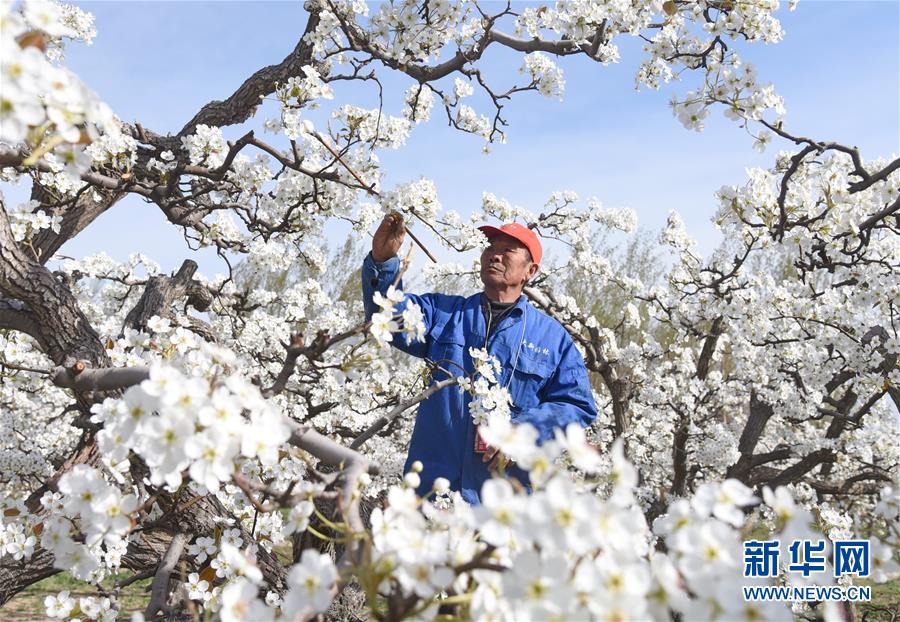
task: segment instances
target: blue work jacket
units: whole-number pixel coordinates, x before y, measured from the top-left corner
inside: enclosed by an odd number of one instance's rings
[[[582,355],[560,323],[532,306],[523,295],[502,318],[487,341],[487,350],[502,364],[502,372],[496,377],[502,386],[507,386],[513,401],[512,420],[518,423],[529,423],[538,430],[540,444],[553,437],[555,428],[563,429],[572,422],[588,427],[597,413]],[[404,471],[417,459],[423,463],[419,495],[428,494],[436,478],[444,476],[468,503],[479,504],[481,486],[491,476],[481,455],[474,452],[475,431],[468,407],[471,396],[454,385],[439,391],[420,403]],[[406,339],[406,334],[395,335],[391,344],[409,354],[436,362],[455,375],[473,374],[474,368],[468,349],[485,347],[487,327],[481,303],[482,293],[467,297],[432,293],[421,295],[407,294],[396,310],[401,313],[407,300],[418,304],[423,313],[426,335],[424,343]],[[397,256],[381,263],[373,261],[370,253],[363,262],[362,285],[366,319],[379,310],[372,299],[374,291],[385,293],[398,274],[400,262]],[[506,471],[528,485],[527,473],[516,466]],[[436,370],[432,381],[443,380],[447,376]]]

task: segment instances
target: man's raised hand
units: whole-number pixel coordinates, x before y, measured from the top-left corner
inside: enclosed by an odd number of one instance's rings
[[[402,215],[396,212],[390,212],[383,220],[374,234],[372,244],[372,257],[375,262],[383,262],[395,256],[399,251],[404,240],[406,231]]]

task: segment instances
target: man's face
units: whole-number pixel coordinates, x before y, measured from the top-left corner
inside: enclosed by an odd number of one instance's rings
[[[497,288],[521,287],[537,270],[537,265],[532,262],[530,254],[526,246],[516,239],[503,234],[496,234],[490,238],[489,244],[481,254],[481,279],[485,286]]]

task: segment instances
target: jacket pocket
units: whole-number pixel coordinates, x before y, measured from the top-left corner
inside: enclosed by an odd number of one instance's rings
[[[452,334],[448,335],[444,334],[433,341],[428,357],[431,361],[451,374],[458,376],[464,374],[464,367],[465,345],[462,339]],[[447,374],[435,369],[433,376],[435,380],[441,380],[447,378]]]
[[[513,402],[513,411],[520,411],[537,406],[540,402],[539,393],[546,383],[553,370],[550,361],[545,357],[523,352],[516,363],[509,389]]]

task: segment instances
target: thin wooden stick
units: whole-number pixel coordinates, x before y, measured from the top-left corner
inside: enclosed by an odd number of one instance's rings
[[[319,132],[312,132],[313,135],[356,180],[368,193],[379,198],[380,194],[365,182],[359,174],[344,161],[337,150],[333,147],[323,138]],[[414,242],[421,248],[433,263],[437,264],[438,262],[434,255],[428,249],[412,232],[407,226],[406,231]]]

